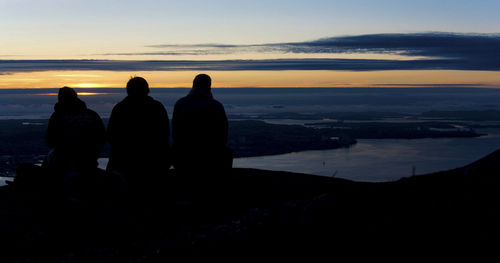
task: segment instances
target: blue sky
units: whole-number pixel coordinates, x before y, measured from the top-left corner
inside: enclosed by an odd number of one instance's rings
[[[2,42],[10,44],[34,46],[35,43],[51,43],[59,47],[58,40],[62,44],[73,45],[78,41],[84,44],[82,52],[114,47],[122,51],[134,48],[139,49],[141,45],[219,43],[248,44],[315,40],[319,38],[346,35],[353,35],[383,33],[405,33],[434,31],[451,32],[497,33],[500,26],[500,16],[496,15],[500,7],[500,1],[427,0],[413,1],[355,1],[279,1],[275,0],[257,1],[220,0],[216,1],[183,1],[77,0],[1,0],[0,5],[0,29],[5,38]],[[10,49],[2,45],[2,52]],[[38,50],[32,50],[35,57]]]
[[[62,61],[86,59],[132,61],[133,65],[147,65],[143,61],[160,60],[164,61],[191,60],[219,61],[211,67],[191,69],[195,71],[212,70],[226,60],[262,60],[240,70],[339,70],[338,59],[367,59],[365,64],[353,70],[377,70],[371,67],[376,60],[426,59],[426,57],[401,57],[399,53],[402,49],[392,50],[384,48],[385,53],[373,48],[360,51],[352,48],[345,52],[293,52],[289,50],[274,52],[264,49],[244,49],[241,45],[265,44],[312,43],[320,39],[348,36],[358,36],[392,34],[409,34],[420,35],[431,32],[469,34],[473,38],[480,34],[488,36],[499,32],[500,18],[497,13],[500,8],[500,1],[487,0],[479,1],[448,0],[394,1],[355,1],[286,1],[278,0],[256,1],[223,0],[215,1],[185,1],[75,0],[0,0],[0,60],[22,60],[18,69],[11,70],[12,64],[2,63],[4,70],[0,69],[0,78],[4,78],[9,85],[32,85],[28,84],[15,84],[13,76],[25,80],[31,76],[20,76],[13,73],[36,71],[27,60],[48,60],[56,64]],[[422,67],[425,61],[419,61],[407,67],[408,62],[383,61],[382,65],[392,62],[393,67],[383,67],[379,70],[440,70],[471,70],[470,66]],[[296,67],[258,68],[264,61],[279,62],[284,60],[303,60],[304,68]],[[309,59],[330,59],[336,65],[316,68],[310,66]],[[229,48],[207,49],[199,44],[213,44],[236,45],[240,47],[228,52]],[[498,70],[499,65],[489,61],[474,70]],[[131,74],[137,71],[149,71],[152,67],[136,68],[125,67]],[[64,63],[51,68],[40,67],[39,70],[62,70]],[[104,70],[100,68],[85,67],[72,70]],[[498,39],[498,34],[490,39],[494,45]],[[469,46],[467,52],[471,53],[476,46]],[[492,57],[500,56],[495,48]],[[435,51],[420,53],[437,55]],[[117,67],[116,71],[124,71],[123,67]],[[310,78],[318,78],[317,74],[312,74]],[[339,68],[343,70],[349,70],[353,67]],[[340,61],[353,62],[359,65],[359,61]],[[114,71],[108,67],[104,71]],[[230,87],[236,84],[226,83]],[[26,68],[20,66],[29,64]]]

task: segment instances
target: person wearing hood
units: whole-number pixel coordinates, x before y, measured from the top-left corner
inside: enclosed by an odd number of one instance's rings
[[[174,156],[174,168],[181,170],[226,170],[232,168],[232,151],[226,146],[228,139],[228,120],[223,105],[213,98],[211,91],[211,78],[205,74],[199,74],[194,79],[192,88],[188,95],[178,100],[174,107],[172,125]]]
[[[108,140],[111,146],[110,156],[107,168],[108,172],[117,173],[122,176],[126,184],[130,186],[150,185],[155,183],[163,174],[167,173],[171,163],[169,145],[170,127],[168,115],[166,110],[162,103],[154,99],[148,95],[150,91],[147,81],[141,77],[133,77],[128,82],[126,88],[127,96],[113,108],[109,121],[107,129]]]
[[[64,174],[73,173],[94,173],[98,164],[97,160],[105,141],[105,127],[100,117],[95,111],[88,109],[85,103],[79,99],[76,92],[72,88],[64,87],[58,91],[58,101],[54,107],[54,112],[50,117],[45,139],[50,151],[42,166],[52,171]]]

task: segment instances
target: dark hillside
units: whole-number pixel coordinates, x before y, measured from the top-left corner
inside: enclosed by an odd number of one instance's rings
[[[500,150],[465,167],[433,174],[417,176],[387,183],[363,183],[340,179],[301,174],[250,169],[233,169],[229,176],[218,178],[214,175],[195,175],[180,177],[174,170],[162,184],[151,188],[147,193],[123,193],[113,188],[95,188],[88,197],[64,199],[41,188],[30,189],[17,185],[0,188],[0,228],[3,234],[0,246],[7,250],[3,255],[18,261],[59,261],[80,262],[127,261],[138,262],[165,261],[176,255],[233,254],[237,255],[266,253],[290,255],[316,253],[336,253],[345,249],[388,248],[420,246],[435,247],[446,245],[466,246],[476,244],[494,244],[500,240],[500,207],[498,203],[500,192]]]

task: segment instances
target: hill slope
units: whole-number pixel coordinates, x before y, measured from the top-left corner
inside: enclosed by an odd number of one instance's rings
[[[271,252],[275,254],[302,254],[335,251],[345,248],[387,247],[416,244],[434,245],[449,244],[495,243],[500,240],[499,200],[500,150],[462,168],[385,183],[363,183],[340,179],[284,172],[277,172],[253,169],[234,169],[229,177],[208,179],[208,175],[198,176],[198,180],[182,178],[173,171],[163,184],[148,192],[121,194],[116,191],[95,191],[86,199],[61,198],[47,193],[43,188],[36,191],[13,187],[3,187],[0,192],[0,229],[3,233],[0,247],[6,248],[6,255],[16,260],[55,261],[77,259],[83,261],[106,261],[110,260],[143,262],[156,260],[163,261],[177,254],[232,253],[250,253]]]

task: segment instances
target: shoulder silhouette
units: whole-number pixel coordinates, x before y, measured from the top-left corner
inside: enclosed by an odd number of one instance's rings
[[[126,88],[127,92],[127,96],[113,108],[109,121],[107,130],[108,140],[111,146],[110,158],[107,168],[108,171],[118,173],[125,177],[128,184],[139,184],[146,181],[155,178],[159,175],[167,172],[170,166],[169,153],[169,137],[170,133],[169,120],[166,109],[163,104],[149,96],[149,86],[146,80],[140,77],[134,77],[129,80]]]
[[[92,171],[97,168],[97,159],[105,142],[105,130],[103,122],[97,113],[87,108],[86,104],[77,97],[77,93],[72,89],[68,87],[64,87],[59,90],[58,97],[58,102],[55,104],[54,111],[50,118],[46,134],[46,142],[51,150],[43,165],[44,167],[61,172],[81,172]]]
[[[232,167],[232,151],[226,146],[228,138],[228,120],[223,105],[213,98],[211,91],[211,78],[205,74],[201,74],[195,77],[192,88],[188,95],[182,98],[175,104],[172,123],[173,127],[173,145],[175,153],[174,167],[181,170],[196,169],[227,169]]]

